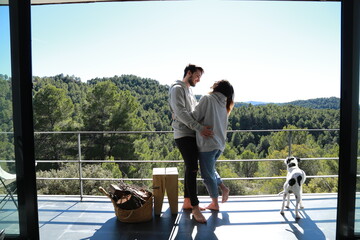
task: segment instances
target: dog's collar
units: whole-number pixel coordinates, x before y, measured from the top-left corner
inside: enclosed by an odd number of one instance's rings
[[[297,165],[295,163],[292,163],[288,164],[288,166],[289,168],[294,167]]]

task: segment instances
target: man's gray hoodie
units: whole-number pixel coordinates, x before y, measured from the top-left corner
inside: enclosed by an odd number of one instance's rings
[[[212,126],[213,128],[214,136],[205,138],[201,136],[199,131],[196,132],[197,145],[200,152],[209,152],[215,150],[219,150],[224,151],[225,147],[226,139],[226,132],[228,124],[228,115],[226,107],[226,96],[219,92],[214,92],[208,95],[205,95],[200,99],[199,103],[192,114],[195,120],[202,124],[206,126]]]
[[[185,82],[178,80],[173,84],[172,84],[169,90],[169,101],[173,119],[172,126],[174,130],[174,138],[176,139],[189,136],[191,137],[195,137],[195,130],[200,132],[203,126],[196,121],[194,119],[191,114],[197,104],[197,101],[190,88],[186,86]]]

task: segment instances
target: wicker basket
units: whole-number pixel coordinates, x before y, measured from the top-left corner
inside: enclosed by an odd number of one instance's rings
[[[139,208],[132,210],[127,210],[119,208],[116,203],[111,197],[109,193],[104,189],[101,187],[99,187],[99,191],[106,195],[109,198],[113,204],[116,216],[119,221],[127,223],[137,223],[149,221],[152,219],[153,213],[153,196],[151,192],[147,192],[150,194],[150,198],[146,201],[144,205]]]

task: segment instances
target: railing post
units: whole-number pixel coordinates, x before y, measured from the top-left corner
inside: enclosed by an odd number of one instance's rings
[[[292,154],[292,131],[289,131],[288,144],[289,151],[288,152],[288,156],[291,156]]]
[[[83,196],[83,189],[82,172],[82,165],[81,160],[82,162],[81,147],[81,135],[82,134],[78,133],[78,147],[79,163],[79,174],[80,190],[80,199],[82,202]]]

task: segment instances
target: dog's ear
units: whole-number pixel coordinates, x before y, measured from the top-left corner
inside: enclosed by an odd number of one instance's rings
[[[298,162],[299,163],[301,159],[297,157],[296,158]]]
[[[286,164],[289,164],[290,161],[294,159],[294,157],[287,157],[285,161]]]

